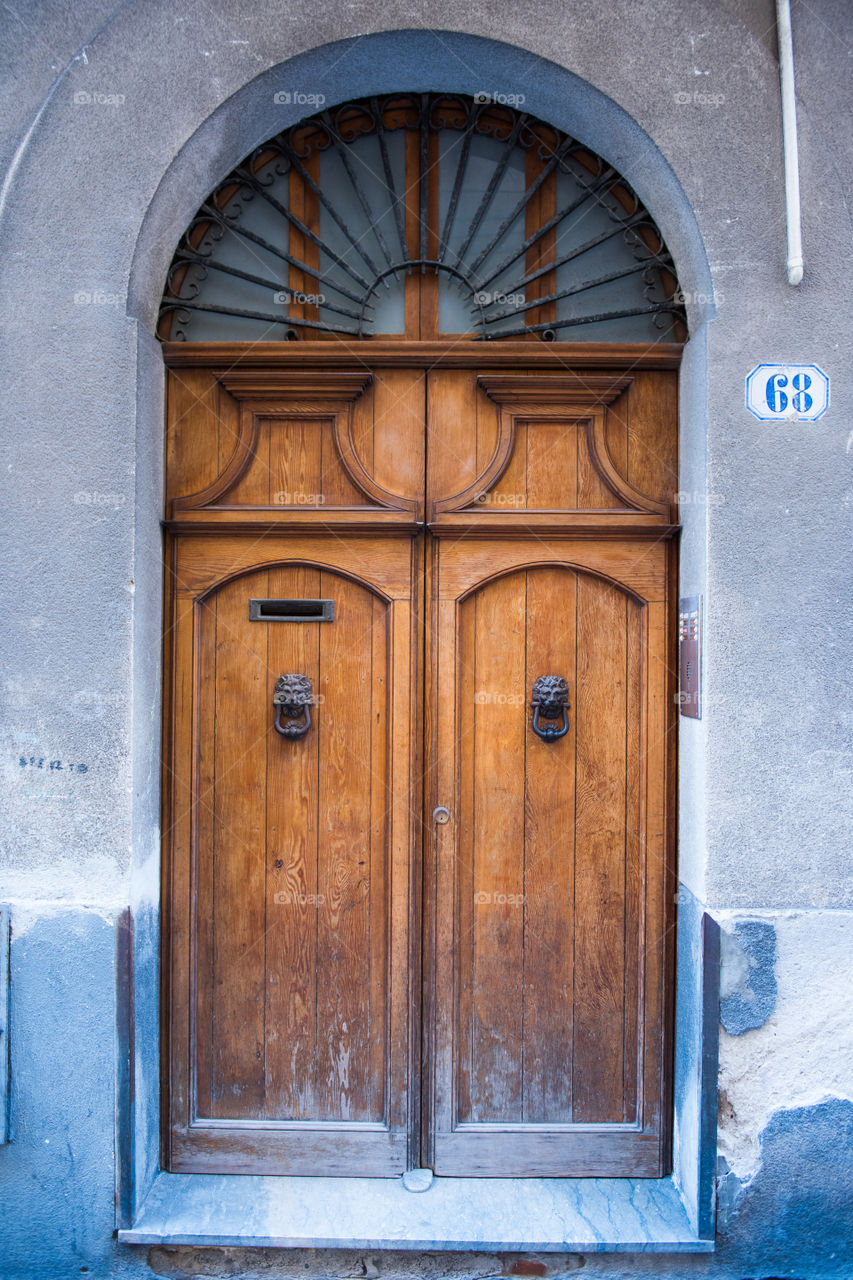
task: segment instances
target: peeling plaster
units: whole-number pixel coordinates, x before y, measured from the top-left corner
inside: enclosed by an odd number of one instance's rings
[[[738,921],[732,928],[721,930],[721,975],[720,1004],[722,1025],[730,1035],[739,1035],[763,1025],[772,1013],[776,1003],[777,987],[775,976],[776,944],[775,930],[772,923],[762,920]]]
[[[853,1100],[853,1022],[850,1017],[849,981],[845,979],[853,967],[853,912],[807,912],[778,917],[776,928],[777,948],[776,973],[778,992],[776,1007],[762,1027],[734,1036],[721,1029],[719,1082],[721,1101],[718,1137],[719,1151],[734,1174],[743,1181],[754,1176],[760,1165],[759,1135],[773,1112],[815,1104],[828,1094]]]
[[[87,918],[98,918],[108,925],[114,926],[123,908],[117,903],[113,909],[101,902],[96,905],[89,901],[61,900],[48,901],[15,897],[6,893],[2,900],[10,909],[12,936],[15,941],[20,940],[38,926],[67,916],[72,926],[82,915]]]

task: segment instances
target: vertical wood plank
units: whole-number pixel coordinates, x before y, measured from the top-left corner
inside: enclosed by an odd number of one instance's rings
[[[438,137],[433,131],[427,139],[427,207],[426,252],[429,259],[436,260],[438,252]],[[420,275],[420,327],[419,334],[422,341],[438,338],[438,298],[440,283],[439,275],[434,271],[428,270]],[[419,195],[415,186],[411,194],[415,197]]]
[[[431,501],[460,492],[477,477],[476,386],[470,370],[442,369],[430,370],[428,385],[427,459],[428,477],[427,486]]]
[[[487,466],[494,452],[499,430],[500,407],[475,384],[476,430],[476,473],[480,474]]]
[[[370,1120],[369,1041],[370,930],[385,928],[380,900],[371,902],[370,836],[372,769],[371,683],[373,679],[372,599],[364,590],[343,578],[322,574],[321,592],[329,592],[336,601],[335,623],[320,630],[320,692],[324,700],[317,712],[317,732],[320,741],[318,891],[323,898],[319,921],[317,967],[322,977],[317,1004],[316,1106],[319,1117],[355,1120]]]
[[[619,499],[603,481],[593,464],[586,437],[585,428],[579,428],[578,451],[578,507],[582,509],[606,509],[619,507],[621,504]]]
[[[419,369],[384,369],[376,373],[373,388],[373,475],[376,481],[390,492],[409,498],[423,499],[425,476],[426,373]]]
[[[532,235],[556,213],[556,174],[551,174],[527,204],[525,214],[525,239]],[[549,128],[536,129],[542,145],[529,150],[525,158],[525,185],[530,186],[540,174],[546,162],[542,157],[541,152],[550,150],[555,144],[555,136]],[[532,272],[554,261],[557,231],[555,227],[526,252],[525,263],[527,272]],[[547,296],[555,290],[555,272],[549,272],[527,286],[527,298],[530,302],[535,298]],[[553,321],[556,316],[556,304],[552,302],[526,312],[526,324],[533,325]],[[531,340],[538,340],[539,334],[530,334]]]
[[[270,480],[268,501],[275,505],[297,505],[301,495],[322,495],[321,426],[316,420],[280,419],[273,421],[270,458]],[[237,501],[232,492],[230,500]]]
[[[267,594],[268,575],[264,572],[228,583],[217,592],[216,656],[215,833],[213,868],[214,960],[212,1083],[212,1115],[260,1118],[264,1104],[265,844],[265,789],[267,737],[271,729],[270,708],[271,697],[265,628],[253,630],[247,616],[250,593]]]
[[[572,1054],[575,813],[576,678],[576,574],[570,569],[547,568],[527,570],[526,703],[537,677],[548,674],[563,675],[570,684],[569,734],[555,743],[545,743],[532,733],[528,706],[525,823],[523,1000],[524,1005],[523,1074],[524,1087],[523,1120],[533,1123],[566,1122],[572,1120]]]
[[[647,608],[647,684],[642,756],[646,770],[641,779],[641,796],[645,797],[645,849],[641,844],[640,959],[640,999],[645,1021],[646,1052],[644,1057],[642,1105],[643,1123],[651,1126],[660,1122],[662,1104],[669,1092],[667,1079],[663,1071],[664,1036],[669,1012],[662,978],[672,962],[672,939],[667,932],[667,922],[672,920],[672,896],[674,877],[666,859],[668,764],[671,734],[675,714],[671,663],[667,663],[667,610],[664,602],[653,602]],[[662,1137],[669,1127],[665,1121]]]
[[[366,604],[370,630],[364,641],[370,652],[371,678],[368,690],[370,720],[369,761],[370,775],[367,800],[369,827],[365,869],[368,875],[367,1021],[364,1071],[366,1078],[364,1111],[371,1119],[381,1119],[386,1113],[385,1093],[390,993],[387,965],[389,946],[390,885],[388,816],[392,793],[389,784],[388,733],[388,647],[388,605],[373,596]]]
[[[618,398],[605,408],[605,437],[609,453],[617,470],[623,477],[628,478],[628,449],[630,406],[629,387]]]
[[[219,471],[217,455],[217,415],[218,389],[215,376],[211,371],[202,369],[169,369],[167,387],[168,423],[166,437],[166,494],[167,504],[177,497],[196,492],[214,480]]]
[[[527,461],[527,507],[532,508],[555,509],[574,507],[578,504],[578,424],[573,421],[541,421],[531,422],[528,426]]]
[[[212,599],[198,605],[198,647],[196,685],[197,693],[204,690],[208,695],[199,697],[196,713],[196,762],[195,777],[190,787],[183,786],[175,774],[175,818],[192,808],[194,817],[194,843],[196,851],[196,883],[194,911],[197,982],[195,1009],[195,1039],[196,1105],[199,1116],[212,1115],[212,1060],[214,1037],[214,884],[213,867],[216,832],[215,802],[217,599],[215,594]]]
[[[179,552],[173,545],[168,548],[173,595],[167,615],[170,623],[167,641],[171,658],[167,688],[174,711],[173,721],[164,737],[166,775],[163,782],[168,801],[163,815],[168,835],[164,869],[168,891],[164,964],[168,965],[168,1071],[163,1073],[169,1089],[170,1126],[166,1136],[167,1154],[171,1160],[173,1134],[189,1125],[195,1111],[193,1097],[196,1050],[193,1035],[198,1022],[197,994],[189,979],[190,957],[195,944],[197,885],[195,878],[194,828],[192,798],[195,782],[194,700],[196,696],[199,655],[196,640],[194,602],[180,591],[181,567]]]
[[[475,708],[474,899],[473,921],[472,1120],[519,1120],[521,1116],[521,1078],[522,1004],[519,977],[522,967],[524,919],[523,906],[525,718],[525,574],[519,572],[496,580],[477,593],[474,689]]]
[[[221,382],[218,386],[217,411],[217,437],[218,441],[216,474],[220,474],[225,469],[237,446],[240,435],[241,413],[245,411],[239,401],[228,392]]]
[[[484,509],[493,511],[508,512],[525,510],[529,504],[528,481],[529,477],[528,458],[529,435],[530,429],[529,424],[524,420],[516,422],[514,439],[510,459],[502,475],[490,492],[484,495]],[[487,465],[491,454],[482,465]]]
[[[262,418],[260,422],[253,457],[245,472],[227,494],[228,503],[266,506],[271,500],[271,422],[269,418]],[[242,408],[243,414],[250,415],[251,411],[245,404]]]
[[[471,1117],[473,1104],[474,931],[475,927],[475,816],[476,794],[475,761],[478,678],[476,662],[477,608],[478,602],[476,594],[461,610],[458,653],[457,766],[459,776],[457,866],[456,874],[457,884],[454,908],[458,954],[457,965],[457,1026],[458,1044],[456,1064],[457,1112],[460,1118]]]
[[[365,506],[368,501],[363,493],[355,485],[344,468],[333,433],[331,419],[314,425],[319,431],[321,458],[321,478],[318,495],[326,506]]]
[[[314,1077],[318,972],[316,966],[318,916],[316,855],[319,755],[317,734],[310,730],[304,739],[290,742],[276,733],[269,734],[266,779],[267,844],[266,849],[266,909],[268,922],[266,956],[266,1038],[265,1049],[266,1117],[278,1119],[308,1119],[314,1115]],[[270,681],[287,672],[306,675],[318,690],[320,624],[258,623],[268,634]],[[314,598],[320,595],[320,574],[316,569],[294,568],[270,570],[270,593],[279,597]]]
[[[624,925],[625,794],[626,600],[624,594],[601,580],[582,573],[578,578],[577,781],[577,822],[573,1079],[575,1121],[621,1121],[623,1111]]]
[[[291,210],[300,221],[316,234],[319,230],[320,207],[318,199],[295,168],[291,168],[289,176],[289,198]],[[291,225],[288,229],[290,254],[296,259],[315,269],[319,267],[319,248],[314,242]],[[308,295],[316,295],[318,283],[315,277],[293,266],[288,266],[290,289],[294,292],[302,292]],[[287,309],[290,315],[304,319],[317,319],[318,309],[316,305],[292,302]],[[319,155],[315,150],[302,158],[305,169],[316,184],[319,177]],[[318,332],[301,329],[301,334]],[[277,330],[278,337],[281,331]]]
[[[677,375],[669,372],[654,373],[638,370],[628,391],[630,426],[628,445],[627,479],[641,491],[654,498],[672,501],[678,488],[678,436],[672,425],[677,421]]]
[[[643,731],[643,689],[645,632],[643,610],[634,600],[627,600],[626,671],[626,803],[624,956],[625,962],[624,1017],[624,1055],[623,1118],[627,1123],[636,1121],[638,1108],[639,1020],[639,969],[641,962],[641,847],[645,818],[642,794],[645,778]]]

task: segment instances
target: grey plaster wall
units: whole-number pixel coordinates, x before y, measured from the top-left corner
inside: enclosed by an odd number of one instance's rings
[[[778,80],[769,0],[740,5],[690,0],[493,3],[287,3],[10,3],[0,151],[8,166],[0,197],[0,373],[5,424],[3,592],[8,603],[2,662],[4,824],[0,897],[13,906],[12,1143],[0,1152],[4,1276],[151,1275],[145,1252],[113,1244],[115,1069],[128,1054],[127,1092],[136,1098],[135,1149],[121,1154],[142,1195],[154,1171],[158,864],[159,514],[163,377],[150,329],[166,266],[182,228],[210,187],[256,143],[292,120],[273,100],[274,88],[326,93],[329,101],[388,88],[523,92],[530,109],[578,135],[624,171],[659,221],[678,262],[693,332],[683,367],[684,594],[703,592],[706,604],[706,717],[681,723],[681,876],[698,901],[727,920],[764,918],[778,932],[780,986],[771,1020],[721,1044],[724,1076],[741,1111],[725,1142],[738,1187],[717,1259],[588,1259],[587,1275],[761,1275],[774,1258],[799,1277],[843,1274],[804,1227],[807,1212],[839,1221],[831,1176],[798,1183],[792,1168],[826,1168],[829,1130],[853,1075],[844,1073],[844,987],[829,980],[830,962],[850,953],[850,664],[849,558],[853,447],[850,199],[853,15],[844,0],[794,4],[807,274],[799,291],[786,285]],[[819,362],[832,377],[832,410],[818,424],[759,424],[743,407],[743,377],[756,362],[775,359]],[[116,1035],[115,926],[128,905],[135,919],[133,955],[140,994],[134,1039]],[[306,1258],[301,1274],[394,1274],[391,1260]],[[158,1274],[197,1274],[201,1259],[159,1253],[150,1263]],[[777,1250],[773,1177],[787,1179],[784,1251]],[[810,960],[822,974],[812,1026],[801,986]],[[218,1259],[221,1274],[257,1273],[263,1261]],[[466,1260],[464,1274],[493,1274],[500,1261]],[[450,1264],[423,1261],[424,1274],[453,1274]],[[784,1088],[790,1074],[799,1109],[790,1112]],[[269,1273],[296,1264],[273,1258]]]

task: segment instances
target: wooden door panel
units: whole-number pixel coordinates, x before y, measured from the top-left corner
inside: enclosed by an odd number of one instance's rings
[[[472,600],[463,614],[462,628],[473,630],[472,667],[460,674],[460,729],[473,763],[463,819],[469,861],[460,868],[460,895],[470,900],[470,935],[460,939],[460,1059],[466,1060],[467,1096],[460,1096],[460,1119],[515,1119],[520,1109],[523,1067],[517,1049],[523,1042],[523,1002],[519,999],[520,957],[523,953],[524,914],[520,907],[524,899],[523,870],[516,853],[524,838],[524,791],[525,745],[522,718],[509,712],[524,702],[524,593],[511,578],[501,578]]]
[[[172,811],[173,910],[190,925],[176,931],[172,973],[171,1024],[175,1068],[171,1140],[172,1168],[244,1171],[251,1151],[252,1167],[282,1172],[396,1174],[404,1168],[408,1137],[409,894],[417,863],[412,841],[412,722],[416,712],[414,609],[412,599],[398,601],[327,566],[275,563],[230,577],[199,595],[185,592],[178,598],[174,672],[177,698]],[[300,740],[286,740],[274,730],[272,698],[276,678],[289,671],[309,676],[316,697],[311,730]],[[333,599],[333,622],[250,622],[249,599]],[[388,547],[391,585],[395,585],[395,548]],[[185,581],[180,546],[174,576]],[[373,577],[382,581],[382,557],[373,562]]]
[[[370,505],[370,499],[358,489],[344,468],[335,440],[333,419],[295,418],[260,418],[253,458],[247,470],[227,494],[231,506],[328,507],[356,507]]]
[[[365,536],[354,538],[333,533],[323,536],[282,532],[267,533],[264,537],[230,534],[213,537],[206,534],[183,534],[180,539],[180,560],[174,571],[173,591],[177,600],[198,599],[225,579],[252,569],[260,569],[284,561],[296,562],[320,568],[326,566],[343,576],[364,582],[385,596],[401,602],[411,600],[415,573],[413,544],[410,538]]]
[[[536,564],[556,563],[582,565],[591,572],[646,600],[665,600],[667,593],[667,556],[659,550],[627,538],[614,538],[606,542],[567,537],[541,537],[532,541],[524,536],[527,531],[527,520],[523,516],[517,537],[500,541],[484,536],[442,539],[440,545],[441,578],[439,588],[444,599],[459,599],[495,573]]]
[[[295,752],[287,751],[289,744],[270,741],[266,764],[266,914],[272,924],[265,936],[267,988],[265,1068],[265,1113],[275,1116],[307,1120],[316,1110],[324,1119],[333,1115],[319,1085],[317,1067],[318,1038],[322,1028],[328,1031],[319,1006],[317,956],[322,872],[330,853],[322,839],[319,790],[320,734],[309,733]],[[301,672],[310,678],[315,689],[320,691],[322,624],[307,625],[270,624],[266,628],[268,672]],[[329,580],[325,589],[337,593],[333,577],[311,567],[267,573],[277,584],[268,583],[268,594],[324,599],[323,577]]]
[[[580,549],[564,543],[564,564],[521,542],[493,544],[479,584],[460,586],[455,547],[437,543],[432,633],[434,785],[430,803],[450,808],[451,823],[431,826],[436,940],[432,1101],[435,1171],[451,1176],[604,1176],[621,1167],[641,1176],[659,1175],[665,1138],[660,1075],[664,1003],[661,958],[667,880],[663,820],[668,679],[662,647],[666,602],[643,599],[615,580],[622,560],[619,548],[586,543],[587,570]],[[569,733],[546,744],[531,731],[530,695],[536,677],[563,674],[570,688]],[[666,548],[646,552],[665,571]],[[647,923],[653,918],[660,931],[647,949]],[[596,570],[610,559],[607,578]]]
[[[228,368],[217,374],[194,370],[171,374],[169,391],[170,421],[167,443],[168,470],[167,499],[174,528],[270,524],[292,525],[296,517],[334,524],[347,514],[355,528],[381,513],[412,524],[423,501],[425,454],[425,377],[420,369],[390,369],[376,379],[362,368],[343,372],[256,371]]]
[[[170,374],[168,456],[171,610],[167,641],[172,722],[166,736],[167,1029],[170,1057],[166,1158],[172,1171],[396,1176],[414,1162],[447,1176],[658,1176],[667,1170],[671,889],[673,501],[677,463],[674,372],[612,360],[573,373],[531,350],[514,366],[497,343],[481,368],[482,346],[462,359],[426,358],[400,344],[368,371],[362,362],[335,357],[329,368],[289,348]],[[274,679],[287,671],[309,675],[317,699],[310,733],[288,742],[272,729]],[[531,731],[531,685],[540,674],[565,675],[571,694],[568,733],[547,744]],[[250,622],[247,602],[256,597],[335,600],[335,622]],[[431,598],[424,656],[422,595]],[[420,800],[428,802],[422,866]],[[431,819],[439,805],[451,812],[446,825]]]
[[[640,608],[633,599],[602,580],[579,574],[577,583],[576,780],[575,829],[575,993],[573,1063],[573,1117],[582,1122],[624,1122],[636,1114],[636,1097],[626,1087],[625,1062],[638,1054],[636,1012],[626,1008],[626,991],[635,991],[640,951],[636,914],[626,912],[628,900],[637,901],[639,868],[636,859],[628,856],[640,827],[632,785],[641,767],[641,755],[628,752],[629,729],[639,721],[643,657],[636,633],[643,630]]]
[[[427,491],[430,503],[434,504],[462,492],[485,472],[494,454],[498,439],[498,409],[479,389],[474,370],[438,369],[429,373],[427,401]]]
[[[422,506],[424,490],[426,378],[422,370],[402,368],[377,371],[369,392],[354,406],[354,443],[364,464],[380,488]]]
[[[209,1065],[198,1081],[209,1087],[209,1096],[198,1095],[200,1115],[257,1118],[264,1113],[265,1003],[265,789],[269,703],[265,628],[253,627],[248,623],[247,592],[268,595],[268,572],[248,583],[238,578],[200,606],[197,703],[212,699],[212,713],[204,715],[213,737],[203,748],[213,755],[212,786],[205,796],[196,792],[195,803],[210,810],[206,824],[209,843],[197,852],[199,868],[210,897],[199,894],[196,917],[208,926],[200,936],[198,963],[199,991],[209,1021],[197,1023],[197,1055]],[[202,939],[210,946],[202,951]]]
[[[527,727],[529,691],[538,674],[564,674],[571,689],[576,688],[576,620],[579,574],[560,568],[542,568],[512,576],[525,579],[526,613],[524,729],[527,754],[524,845],[525,915],[523,1004],[525,1025],[522,1052],[524,1086],[522,1120],[529,1123],[569,1122],[572,1118],[572,1053],[575,992],[574,969],[574,918],[562,906],[573,902],[575,874],[575,775],[567,764],[576,754],[577,717],[571,713],[563,753],[530,734]]]
[[[207,995],[211,1023],[197,1026],[198,1052],[212,1057],[209,1099],[198,1093],[199,1117],[299,1120],[382,1120],[385,1026],[382,964],[386,926],[384,796],[374,805],[372,782],[384,790],[386,697],[385,640],[387,606],[360,586],[328,573],[280,568],[232,580],[203,603],[199,632],[200,668],[199,701],[214,700],[215,773],[211,844],[198,850],[199,864],[212,863],[209,900],[199,895],[198,916],[212,919],[213,954],[198,953],[198,983]],[[313,711],[314,727],[302,741],[288,742],[274,731],[270,709],[276,677],[292,670],[308,676],[322,701]],[[248,622],[248,597],[328,597],[335,600],[335,623],[283,624]]]

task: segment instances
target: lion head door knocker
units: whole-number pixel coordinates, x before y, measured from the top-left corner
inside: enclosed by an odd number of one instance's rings
[[[554,675],[545,675],[536,679],[533,687],[531,705],[533,712],[532,729],[545,742],[552,742],[564,736],[569,730],[569,701],[568,684],[565,678]],[[562,724],[541,724],[541,720],[550,721],[562,721]]]
[[[276,682],[273,699],[273,704],[276,710],[274,727],[279,734],[288,739],[299,739],[305,736],[311,727],[310,705],[314,702],[310,679],[301,674],[289,673],[280,676]],[[287,721],[282,724],[282,717]]]

